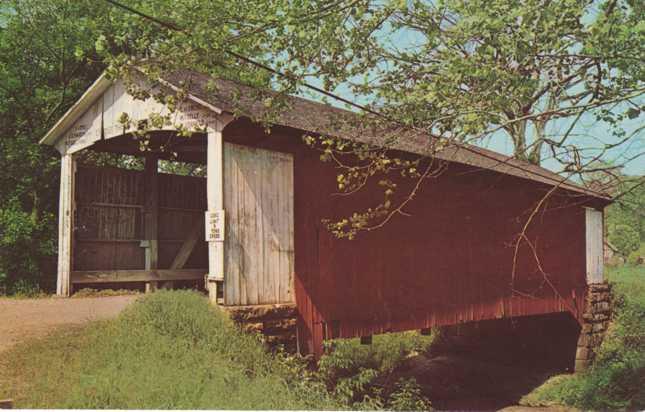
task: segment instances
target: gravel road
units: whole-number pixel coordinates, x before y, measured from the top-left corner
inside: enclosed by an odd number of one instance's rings
[[[120,296],[64,299],[64,298],[18,299],[0,298],[0,352],[26,339],[44,336],[51,331],[63,325],[79,325],[95,320],[113,318],[138,297],[135,295]]]

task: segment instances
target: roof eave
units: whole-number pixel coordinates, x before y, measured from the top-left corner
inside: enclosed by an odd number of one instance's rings
[[[40,144],[55,145],[62,134],[66,132],[83,113],[90,108],[94,101],[112,85],[113,81],[109,79],[104,72],[86,91],[79,99],[58,121],[46,134],[39,142]],[[603,201],[607,204],[613,202],[613,198],[609,196],[575,185],[567,185],[564,189],[569,190],[587,195]],[[191,101],[216,113],[220,114],[228,111],[189,92],[187,97]],[[180,87],[164,79],[158,79],[159,84],[168,88],[175,92],[179,91]],[[143,75],[146,76],[142,71],[138,71]],[[464,163],[459,161],[454,160],[458,163]]]
[[[98,97],[102,95],[113,83],[104,72],[85,92],[77,101],[54,125],[39,142],[38,144],[55,145],[61,135],[71,127],[76,120],[88,110]],[[188,94],[188,99],[218,114],[222,114],[225,111],[191,94]],[[169,88],[175,92],[180,91],[178,87],[160,78],[160,84]]]
[[[93,103],[113,82],[107,78],[106,73],[103,73],[85,92],[74,104],[54,125],[39,142],[39,144],[54,145],[63,133],[69,129],[69,128]]]

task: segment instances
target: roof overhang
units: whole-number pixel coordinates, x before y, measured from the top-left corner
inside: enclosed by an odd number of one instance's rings
[[[62,134],[67,131],[81,115],[86,112],[96,99],[102,95],[111,85],[112,81],[108,79],[104,72],[83,94],[80,98],[54,125],[39,142],[39,144],[54,145]]]
[[[612,201],[611,196],[582,187],[546,169],[525,163],[489,150],[469,145],[454,145],[432,155],[444,160],[468,165],[543,183],[593,197],[607,203]],[[336,119],[340,117],[355,116],[355,113],[297,97],[291,96],[293,107],[284,117],[276,121],[275,125],[281,125],[315,133],[335,135],[339,132],[336,125],[322,119],[321,112],[326,112],[328,117]],[[75,123],[114,83],[104,72],[80,98],[45,135],[38,143],[50,145],[56,145],[59,140]],[[239,91],[243,97],[250,88],[230,81],[220,82],[221,94],[214,96],[208,94],[204,85],[210,78],[201,73],[191,72],[196,81],[189,90],[186,98],[201,107],[218,115],[225,113],[235,113],[235,108],[230,103],[230,97]],[[393,149],[415,154],[424,155],[424,145],[418,142],[420,136],[412,135]],[[365,130],[351,130],[340,131],[340,136],[347,136],[348,140],[360,141],[379,146],[379,139],[370,140],[369,130],[365,141]],[[179,92],[181,83],[171,77],[164,79],[158,79],[155,83],[174,92]],[[264,105],[248,96],[245,103],[250,114],[264,110]],[[139,71],[142,83],[147,80],[145,73]]]
[[[88,110],[97,99],[103,95],[106,91],[114,82],[106,75],[105,71],[83,94],[79,99],[52,127],[39,142],[38,144],[55,145],[59,138]],[[189,100],[219,115],[226,111],[190,93],[186,96]],[[159,79],[158,83],[168,88],[174,92],[180,91],[179,87],[163,79]]]

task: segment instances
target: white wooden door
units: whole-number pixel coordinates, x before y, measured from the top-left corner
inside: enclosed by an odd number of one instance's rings
[[[289,154],[224,143],[224,203],[226,215],[225,268],[224,300],[226,305],[247,305],[294,302],[293,278],[294,274],[294,216],[293,193],[293,157]]]
[[[603,250],[603,245],[604,241],[603,234],[603,212],[594,209],[586,208],[586,258],[587,284],[595,283],[599,283],[603,281],[603,268],[604,264],[603,259],[604,255]]]

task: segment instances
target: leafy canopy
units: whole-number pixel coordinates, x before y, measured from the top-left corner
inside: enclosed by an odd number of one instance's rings
[[[0,279],[0,292],[14,292],[50,284],[55,270],[55,254],[57,227],[56,215],[58,192],[59,161],[53,150],[36,144],[47,129],[58,119],[105,67],[94,50],[93,33],[101,23],[100,12],[88,2],[23,0],[8,0],[0,4],[0,155]],[[75,56],[75,50],[85,57]]]
[[[284,94],[310,91],[304,84],[311,83],[361,104],[362,114],[356,121],[362,126],[394,124],[423,134],[436,151],[451,142],[485,143],[485,139],[507,139],[512,145],[515,157],[538,165],[547,159],[569,177],[584,174],[593,164],[642,137],[642,126],[633,127],[643,110],[645,43],[645,7],[642,2],[627,0],[435,0],[340,0],[331,2],[315,0],[234,2],[133,0],[126,3],[150,18],[142,17],[117,7],[109,12],[120,25],[115,33],[102,33],[98,46],[116,72],[137,65],[153,76],[185,67],[259,86],[269,86]],[[311,144],[322,150],[322,160],[335,161],[339,169],[338,191],[349,194],[361,189],[373,176],[395,173],[421,180],[437,172],[430,166],[419,169],[419,163],[393,165],[390,151],[338,142],[325,136]],[[339,235],[352,237],[357,230],[375,228],[401,210],[402,202],[391,202],[392,182],[387,177],[379,179],[385,198],[379,206],[330,225]],[[246,56],[283,74],[278,75],[249,62]],[[389,142],[410,138],[408,133],[393,134]],[[635,161],[644,153],[632,152],[622,160]],[[347,163],[343,154],[359,155]],[[279,105],[279,99],[272,99],[267,105]],[[584,125],[595,122],[591,130]]]
[[[97,48],[110,51],[109,59],[117,68],[126,63],[142,66],[156,74],[180,68],[192,68],[258,85],[268,85],[295,93],[305,81],[320,83],[325,90],[342,92],[399,123],[421,129],[429,135],[474,142],[498,131],[512,138],[516,157],[539,164],[547,148],[567,167],[580,170],[583,144],[571,143],[569,127],[587,113],[613,125],[640,116],[643,92],[645,27],[643,2],[633,1],[532,0],[350,1],[280,1],[270,2],[151,1],[141,0],[128,2],[133,8],[168,23],[165,27],[121,9],[111,11],[120,15],[118,34],[102,34]],[[236,58],[232,53],[253,58],[287,75],[283,78]],[[548,128],[556,122],[561,128],[561,134]],[[625,137],[618,127],[614,132],[620,137]]]
[[[153,77],[185,67],[260,87],[270,87],[282,93],[264,103],[281,108],[281,95],[306,92],[305,81],[341,95],[383,115],[357,117],[360,123],[395,123],[422,133],[438,148],[450,141],[478,143],[488,138],[509,138],[516,157],[536,163],[555,158],[568,175],[585,172],[595,160],[640,138],[642,126],[627,127],[640,119],[643,101],[644,3],[633,0],[544,0],[436,1],[364,0],[232,1],[188,0],[121,0],[127,6],[169,24],[155,22],[101,0],[7,0],[0,5],[0,164],[0,289],[52,270],[55,236],[58,162],[54,152],[35,143],[106,66],[112,75],[137,65]],[[321,150],[322,160],[335,161],[339,168],[338,191],[351,194],[376,179],[385,195],[381,205],[329,225],[341,236],[352,236],[359,230],[377,227],[399,212],[407,200],[395,200],[392,194],[396,187],[387,175],[400,174],[419,180],[437,171],[420,163],[395,159],[387,147],[380,150],[316,137],[310,143]],[[286,74],[281,77],[238,57],[243,55]],[[582,123],[599,120],[599,132],[580,129]],[[638,159],[642,153],[632,152],[626,159]],[[345,154],[358,155],[349,163]],[[407,138],[395,133],[390,140]]]

